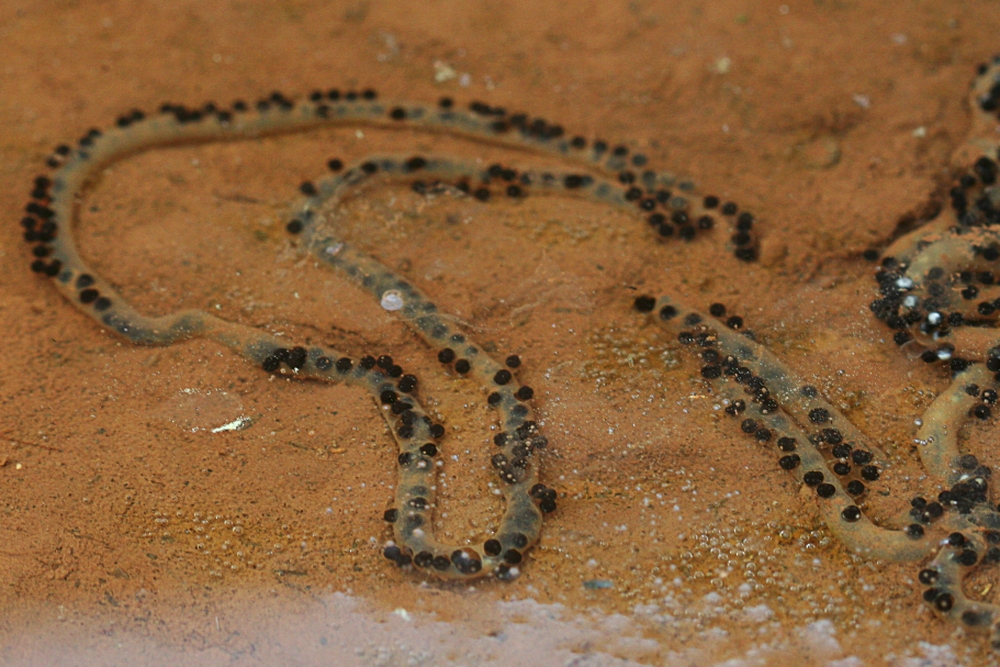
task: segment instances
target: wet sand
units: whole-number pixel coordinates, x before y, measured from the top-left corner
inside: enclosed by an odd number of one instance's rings
[[[765,453],[717,416],[696,367],[663,332],[630,309],[635,293],[669,293],[700,308],[720,300],[890,455],[889,475],[871,500],[875,517],[890,517],[926,488],[912,445],[916,418],[948,381],[945,372],[906,357],[870,313],[874,265],[862,258],[946,199],[951,156],[970,127],[966,93],[976,65],[1000,51],[1000,12],[993,2],[725,2],[546,3],[304,2],[216,4],[22,2],[0,6],[1,136],[0,320],[6,344],[0,367],[0,664],[121,664],[390,664],[551,663],[683,665],[837,665],[995,664],[983,641],[935,618],[921,602],[916,565],[869,562],[848,554],[821,525],[811,500]],[[194,341],[165,348],[134,347],[97,328],[33,273],[17,220],[49,151],[135,107],[152,111],[165,101],[194,104],[334,87],[376,87],[382,96],[433,103],[441,95],[526,110],[588,137],[600,136],[645,152],[654,166],[693,178],[702,190],[738,202],[760,219],[761,261],[749,265],[733,259],[720,229],[685,242],[656,240],[635,216],[556,196],[484,204],[465,197],[424,198],[402,188],[372,187],[345,204],[342,221],[347,237],[417,283],[485,345],[519,355],[550,445],[542,460],[542,481],[559,491],[560,503],[515,582],[444,583],[393,568],[380,554],[395,473],[394,446],[371,398],[359,390],[270,377],[210,343]],[[87,196],[76,231],[83,256],[144,313],[197,307],[265,330],[354,352],[387,352],[422,379],[422,398],[447,427],[439,531],[454,541],[479,538],[496,522],[502,507],[488,485],[492,416],[470,384],[444,374],[431,351],[362,292],[302,254],[282,230],[299,183],[321,174],[328,158],[417,151],[538,165],[552,162],[473,143],[410,132],[340,128],[267,139],[152,151],[113,165]],[[996,467],[994,422],[969,429],[968,449]],[[996,568],[976,574],[969,591],[991,600]],[[246,431],[212,432],[242,415],[254,421]]]

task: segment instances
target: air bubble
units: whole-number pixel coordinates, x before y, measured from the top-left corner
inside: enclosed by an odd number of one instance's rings
[[[403,297],[399,291],[395,290],[389,290],[384,293],[381,298],[381,306],[388,311],[396,311],[402,309],[404,305]]]

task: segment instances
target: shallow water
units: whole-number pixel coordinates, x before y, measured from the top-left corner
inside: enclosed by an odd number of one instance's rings
[[[921,487],[922,474],[910,446],[919,414],[948,382],[941,372],[907,359],[869,312],[873,266],[860,257],[945,194],[948,158],[969,127],[964,95],[976,64],[999,50],[995,6],[952,3],[809,3],[598,3],[560,7],[484,3],[456,10],[417,3],[276,3],[159,9],[114,2],[83,5],[38,2],[0,8],[0,61],[6,63],[0,114],[6,128],[0,206],[9,213],[0,250],[0,316],[8,346],[0,366],[0,479],[4,480],[0,529],[0,663],[155,664],[273,663],[436,664],[546,661],[581,664],[882,665],[985,664],[984,642],[935,619],[920,602],[915,566],[867,562],[845,553],[773,459],[724,423],[694,365],[629,306],[636,293],[671,293],[702,308],[719,300],[891,455],[876,516],[894,516]],[[593,204],[546,196],[490,205],[450,196],[427,199],[400,188],[371,188],[348,203],[339,220],[349,237],[413,280],[483,343],[523,357],[520,381],[532,386],[549,441],[541,478],[561,495],[517,581],[445,584],[393,569],[379,551],[388,534],[380,516],[392,498],[394,447],[370,397],[356,390],[271,378],[207,342],[139,349],[106,335],[32,274],[16,223],[31,182],[51,148],[136,106],[251,98],[279,88],[290,96],[333,85],[376,85],[385,96],[431,102],[443,94],[530,110],[587,135],[620,140],[759,216],[762,261],[737,263],[716,231],[689,243],[656,241],[640,219]],[[367,296],[305,256],[286,239],[282,220],[299,184],[321,172],[328,158],[414,150],[539,165],[539,160],[467,142],[406,132],[340,129],[255,141],[150,152],[114,165],[85,200],[78,229],[82,254],[134,304],[154,314],[192,305],[293,339],[334,344],[351,352],[387,351],[419,375],[428,406],[447,424],[439,531],[455,540],[481,537],[500,516],[486,450],[492,416],[470,385],[443,375],[432,353]],[[970,429],[969,449],[992,466],[991,424]],[[969,589],[990,598],[994,571],[985,571]],[[213,432],[244,416],[248,429]]]

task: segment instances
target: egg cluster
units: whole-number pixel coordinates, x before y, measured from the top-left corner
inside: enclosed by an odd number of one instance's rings
[[[814,491],[820,512],[831,532],[853,552],[872,558],[899,561],[931,561],[918,573],[925,602],[937,613],[969,629],[989,631],[993,648],[1000,650],[1000,606],[968,597],[961,585],[974,566],[1000,564],[1000,509],[989,500],[992,469],[959,448],[958,435],[964,422],[991,419],[1000,387],[1000,338],[995,327],[1000,311],[1000,193],[995,114],[1000,104],[1000,57],[980,67],[970,101],[979,116],[974,124],[989,134],[969,142],[984,151],[957,180],[950,193],[951,205],[934,220],[894,242],[885,252],[875,276],[880,292],[870,310],[894,331],[893,340],[898,346],[918,346],[923,362],[945,364],[953,380],[924,413],[916,440],[921,461],[929,477],[941,488],[932,498],[912,497],[908,515],[893,523],[878,525],[865,515],[868,487],[879,480],[883,456],[810,386],[799,379],[745,331],[742,317],[728,316],[724,304],[711,304],[708,315],[688,310],[669,297],[640,296],[634,308],[650,315],[700,358],[701,376],[709,383],[744,436],[772,450],[779,467],[790,472],[801,485]]]
[[[383,102],[376,91],[329,89],[295,101],[278,92],[249,103],[186,105],[165,102],[154,115],[134,109],[118,117],[112,128],[88,130],[75,145],[58,145],[46,162],[53,172],[34,178],[21,226],[31,249],[31,270],[50,279],[74,305],[103,326],[138,344],[167,345],[196,336],[215,340],[268,373],[359,386],[373,394],[398,446],[396,498],[383,517],[394,533],[382,552],[392,563],[447,578],[517,577],[525,553],[539,538],[542,515],[557,510],[558,491],[539,482],[539,457],[549,443],[531,409],[535,391],[517,381],[521,356],[494,359],[414,284],[330,231],[319,211],[336,207],[347,194],[371,181],[405,183],[417,193],[451,192],[480,201],[517,200],[543,193],[583,197],[632,212],[658,241],[692,239],[728,227],[726,243],[738,261],[754,261],[759,253],[756,216],[713,194],[697,194],[692,182],[649,168],[648,156],[625,145],[571,134],[560,123],[476,101],[462,109],[449,97],[433,105]],[[79,257],[72,236],[73,209],[85,186],[107,165],[137,153],[169,145],[234,140],[322,127],[360,125],[424,129],[561,159],[574,169],[536,170],[423,155],[369,156],[352,164],[330,157],[323,177],[303,183],[284,228],[299,246],[362,288],[421,337],[447,372],[478,384],[501,427],[486,447],[507,505],[497,531],[481,544],[445,544],[435,539],[432,524],[444,426],[431,418],[418,400],[420,381],[386,354],[348,354],[323,346],[291,346],[284,340],[196,309],[153,318],[140,314]],[[1000,607],[968,599],[961,589],[962,577],[975,565],[1000,562],[1000,514],[989,501],[991,470],[960,450],[956,437],[963,419],[991,419],[1000,380],[1000,343],[993,328],[1000,312],[1000,237],[993,230],[1000,221],[999,154],[994,142],[955,183],[948,208],[936,220],[895,242],[884,254],[876,276],[880,293],[870,309],[892,329],[897,345],[920,345],[924,361],[947,363],[954,382],[928,409],[918,436],[923,464],[946,487],[934,499],[913,498],[908,519],[895,527],[877,525],[866,516],[867,496],[882,474],[883,455],[810,385],[802,381],[746,332],[743,318],[714,302],[706,315],[687,309],[669,297],[639,296],[634,308],[653,317],[699,358],[700,375],[721,399],[737,433],[754,445],[771,449],[775,464],[811,491],[831,532],[853,551],[874,558],[931,562],[919,572],[925,600],[938,612],[970,628],[992,628],[994,645],[1000,647]],[[980,118],[1000,118],[1000,58],[980,68],[971,99]]]
[[[375,90],[318,90],[297,102],[277,92],[252,102],[239,100],[226,107],[209,102],[196,107],[167,102],[151,115],[135,109],[119,116],[111,129],[87,131],[74,146],[58,145],[46,162],[53,172],[34,179],[22,224],[25,241],[31,245],[31,270],[52,280],[70,301],[101,325],[138,344],[165,345],[195,337],[212,338],[268,373],[362,386],[375,397],[398,445],[398,481],[393,505],[383,515],[394,531],[384,556],[401,567],[414,567],[442,577],[467,578],[493,574],[505,580],[517,576],[524,553],[538,540],[542,515],[557,510],[557,492],[538,481],[538,457],[548,443],[532,413],[533,388],[517,383],[520,356],[495,361],[411,282],[315,223],[320,205],[334,206],[353,189],[373,180],[405,182],[417,193],[451,191],[482,202],[520,199],[542,191],[585,197],[630,211],[647,224],[653,238],[691,240],[726,223],[731,231],[727,242],[738,259],[753,262],[758,252],[754,215],[713,195],[698,196],[691,182],[649,169],[647,156],[624,145],[568,134],[560,124],[475,101],[462,110],[448,97],[431,106],[382,102]],[[108,164],[160,146],[244,139],[323,126],[357,125],[402,126],[452,134],[488,145],[499,144],[533,154],[555,155],[578,169],[540,171],[423,156],[370,156],[350,166],[337,157],[326,161],[327,176],[300,184],[301,199],[284,227],[301,246],[370,293],[383,308],[399,317],[429,344],[439,362],[453,374],[476,382],[484,392],[486,404],[499,415],[501,430],[492,438],[490,460],[507,505],[496,534],[478,545],[447,545],[435,540],[431,526],[444,426],[430,418],[417,399],[419,381],[385,354],[347,354],[331,348],[288,345],[287,340],[193,309],[155,318],[139,313],[79,257],[73,239],[74,204],[86,185]]]

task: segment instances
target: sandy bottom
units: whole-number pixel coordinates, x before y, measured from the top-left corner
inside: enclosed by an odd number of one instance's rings
[[[164,9],[113,0],[98,3],[24,2],[0,6],[0,211],[0,331],[0,664],[687,665],[927,666],[997,664],[980,638],[936,619],[919,599],[918,564],[871,562],[851,555],[832,538],[773,455],[738,435],[681,349],[630,307],[636,293],[668,293],[700,308],[722,301],[890,456],[868,509],[876,519],[895,516],[913,495],[936,493],[912,450],[916,418],[949,381],[943,371],[908,358],[870,313],[874,265],[863,258],[946,199],[951,153],[965,140],[970,118],[965,95],[976,65],[1000,50],[1000,14],[995,3],[811,2],[474,3],[459,9],[433,2],[172,3]],[[160,349],[131,346],[98,328],[31,272],[17,220],[48,151],[131,108],[302,92],[332,86],[376,86],[385,97],[431,101],[442,95],[528,110],[586,135],[618,140],[649,155],[653,165],[691,176],[704,192],[734,200],[761,220],[761,261],[749,265],[733,259],[721,229],[688,242],[656,240],[636,217],[587,202],[549,196],[486,204],[448,194],[427,199],[399,187],[370,187],[335,213],[345,236],[415,282],[488,349],[519,355],[550,445],[542,460],[542,480],[559,492],[560,504],[515,582],[443,583],[391,567],[380,554],[394,478],[394,446],[371,398],[357,390],[266,376],[213,344],[195,341]],[[85,198],[76,232],[82,255],[138,309],[154,314],[195,307],[299,341],[333,345],[351,354],[387,353],[421,378],[421,399],[447,429],[436,531],[453,541],[474,540],[491,531],[503,507],[488,483],[492,417],[478,389],[442,371],[431,350],[363,293],[301,252],[282,229],[298,184],[321,173],[328,158],[421,151],[530,166],[552,163],[470,142],[409,132],[343,128],[253,141],[152,151],[111,166]],[[966,446],[986,464],[1000,466],[994,422],[969,428]],[[993,600],[996,568],[975,574],[968,591]],[[251,423],[244,431],[216,431],[240,417]]]
[[[784,625],[775,621],[775,611],[765,604],[750,606],[737,613],[725,613],[719,596],[710,594],[697,604],[701,622],[674,615],[681,608],[667,596],[663,605],[640,605],[630,614],[578,613],[561,604],[542,604],[533,599],[494,601],[470,610],[467,618],[442,622],[432,613],[414,613],[403,607],[378,612],[352,596],[337,592],[298,602],[294,610],[283,604],[258,601],[236,613],[210,616],[181,643],[163,643],[145,635],[117,629],[113,623],[96,634],[88,623],[47,624],[22,636],[8,650],[9,664],[38,665],[168,664],[189,667],[210,667],[235,664],[379,666],[394,665],[488,666],[550,664],[595,667],[633,667],[654,664],[666,667],[787,665],[824,665],[830,667],[855,667],[867,664],[852,651],[832,621],[822,619],[801,625]],[[904,667],[946,667],[961,663],[951,646],[920,642],[900,654],[886,653],[884,663]],[[450,597],[448,602],[468,605],[469,600]]]

